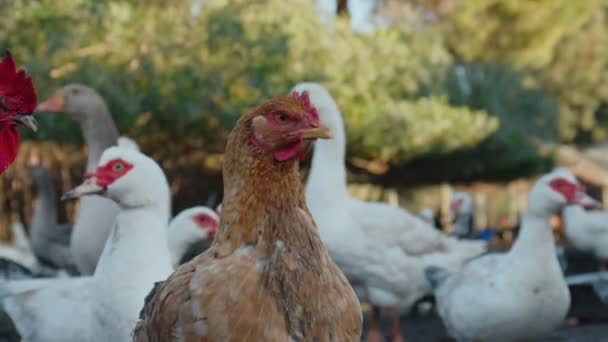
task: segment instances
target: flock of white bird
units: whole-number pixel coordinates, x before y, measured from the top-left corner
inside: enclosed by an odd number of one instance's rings
[[[330,255],[349,280],[361,300],[370,304],[372,309],[367,341],[383,341],[384,337],[380,329],[380,311],[387,311],[392,322],[390,335],[393,341],[402,341],[399,317],[425,296],[435,295],[438,312],[452,337],[460,341],[528,341],[548,335],[565,320],[570,303],[569,289],[557,259],[554,240],[549,222],[550,216],[564,211],[567,233],[577,247],[591,251],[601,258],[608,258],[608,228],[601,212],[588,212],[582,207],[597,206],[597,202],[587,195],[569,170],[560,168],[540,178],[530,192],[529,207],[523,217],[519,236],[507,253],[489,253],[486,242],[446,235],[429,223],[401,208],[354,199],[348,194],[345,164],[346,137],[342,115],[337,105],[325,88],[315,83],[301,83],[293,89],[299,92],[307,91],[319,114],[321,122],[332,131],[333,139],[316,141],[306,189],[306,200]],[[44,185],[48,178],[41,169],[31,173],[40,190],[31,230],[31,246],[21,227],[14,226],[18,245],[0,247],[1,256],[16,261],[31,272],[26,279],[8,279],[0,283],[2,306],[8,317],[2,324],[13,324],[22,341],[129,341],[145,298],[155,283],[165,279],[180,264],[202,252],[212,240],[219,225],[219,213],[207,207],[190,208],[170,220],[171,204],[168,182],[160,166],[141,152],[133,141],[119,136],[105,103],[95,91],[83,85],[69,85],[41,105],[40,110],[66,113],[80,124],[89,152],[86,175],[82,184],[66,194],[63,198],[81,198],[79,214],[72,229],[60,229],[57,223],[56,196]],[[110,171],[118,173],[126,169],[131,171],[114,181],[100,198],[98,184],[91,181],[91,173],[99,181]],[[56,270],[53,277],[33,278],[44,267]],[[463,201],[455,198],[454,204],[460,208]]]

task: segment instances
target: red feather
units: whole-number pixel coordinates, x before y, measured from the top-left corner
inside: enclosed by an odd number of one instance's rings
[[[37,105],[37,95],[31,78],[24,69],[17,70],[15,62],[10,52],[7,50],[4,57],[0,62],[0,97],[1,101],[0,106],[2,113],[10,112],[29,115],[34,111]]]
[[[0,117],[0,174],[4,172],[9,165],[15,160],[18,151],[19,141],[19,136],[18,132],[13,124],[9,121],[2,121]]]
[[[31,78],[24,69],[17,70],[16,64],[10,52],[6,50],[5,56],[0,62],[0,174],[4,172],[9,165],[15,160],[18,151],[19,143],[19,136],[14,119],[18,115],[31,115],[37,107],[37,95]]]

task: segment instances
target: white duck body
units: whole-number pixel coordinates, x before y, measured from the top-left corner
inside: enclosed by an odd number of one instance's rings
[[[566,199],[559,193],[551,189],[548,184],[550,180],[560,176],[577,185],[576,179],[559,169],[539,179],[531,193],[528,212],[524,215],[519,236],[509,252],[484,255],[467,263],[459,273],[450,274],[431,270],[431,277],[437,279],[435,294],[439,312],[450,334],[459,341],[531,341],[545,336],[562,323],[567,313],[570,303],[570,293],[556,256],[556,249],[549,221],[552,213],[558,212],[566,203]]]
[[[306,188],[307,204],[319,227],[320,235],[332,258],[348,278],[359,296],[380,307],[396,307],[404,311],[408,311],[414,302],[432,291],[425,280],[424,268],[430,265],[438,265],[450,269],[459,268],[462,262],[485,251],[486,243],[478,241],[460,241],[446,236],[417,217],[400,208],[391,207],[385,204],[360,201],[350,197],[346,188],[345,151],[346,143],[342,119],[336,104],[324,88],[316,84],[304,83],[295,87],[296,92],[308,91],[312,102],[318,110],[321,122],[330,128],[333,135],[332,140],[316,141],[311,169]]]
[[[593,253],[598,258],[604,260],[608,260],[608,212],[604,211],[586,211],[580,206],[579,205],[568,206],[564,209],[563,214],[566,234],[568,238],[577,249]]]
[[[3,291],[11,290],[19,293],[4,300],[5,309],[14,322],[25,341],[128,341],[136,322],[145,297],[155,282],[165,279],[172,271],[166,235],[169,215],[169,189],[162,170],[152,160],[136,151],[118,147],[112,147],[103,153],[100,166],[121,158],[135,167],[107,186],[106,196],[119,203],[120,211],[104,249],[98,266],[93,276],[67,279],[51,279],[45,284],[41,281],[24,281],[21,290],[16,282],[2,286]],[[70,193],[75,196],[99,191],[95,177],[88,180]]]

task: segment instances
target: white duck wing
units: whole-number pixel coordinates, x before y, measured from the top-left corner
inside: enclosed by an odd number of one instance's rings
[[[419,255],[441,250],[443,249],[442,233],[430,226],[422,220],[409,213],[403,209],[394,207],[381,203],[366,202],[355,200],[351,200],[349,213],[350,212],[354,219],[363,231],[375,241],[381,240],[383,246],[400,246],[404,253],[411,255]]]
[[[26,291],[3,299],[2,304],[5,311],[10,317],[17,329],[23,341],[63,341],[67,342],[76,341],[88,341],[91,337],[91,324],[93,317],[91,306],[92,299],[90,293],[92,278],[84,278],[68,283],[64,283],[60,286],[54,286],[33,290]]]
[[[352,199],[350,212],[366,234],[376,240],[381,239],[383,246],[399,246],[405,254],[412,256],[428,256],[434,254],[441,256],[447,256],[456,259],[459,264],[462,260],[476,256],[486,251],[487,243],[482,241],[472,240],[460,240],[447,236],[421,219],[400,208],[392,207],[382,203],[364,202]]]

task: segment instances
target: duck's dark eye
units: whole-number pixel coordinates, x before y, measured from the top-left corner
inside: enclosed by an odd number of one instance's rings
[[[74,95],[78,95],[80,92],[80,90],[75,88],[71,90],[71,93]]]
[[[115,163],[113,167],[113,171],[118,172],[123,170],[124,166],[122,163]]]

